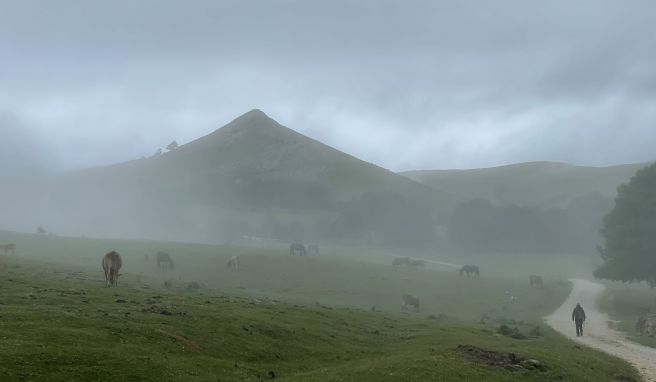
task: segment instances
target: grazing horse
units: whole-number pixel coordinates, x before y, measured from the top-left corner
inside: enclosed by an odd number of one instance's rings
[[[240,257],[238,256],[231,256],[227,264],[226,263],[226,267],[233,270],[237,270],[239,269],[240,261]]]
[[[118,273],[122,266],[122,260],[120,254],[115,251],[111,251],[105,255],[102,260],[102,267],[104,271],[108,288],[109,286],[117,286],[117,282],[119,274]]]
[[[530,286],[535,286],[544,287],[544,283],[542,277],[537,275],[530,275],[529,280]]]
[[[171,257],[168,253],[160,251],[161,252],[157,252],[156,256],[157,266],[162,269],[174,269],[174,263]]]
[[[308,254],[312,254],[313,253],[318,255],[319,253],[319,249],[318,245],[314,244],[310,244],[312,245],[308,245],[307,250]]]
[[[649,314],[644,316],[640,317],[636,325],[636,329],[639,333],[644,334],[648,334],[646,335],[653,336],[656,332],[656,314]]]
[[[426,264],[425,260],[421,259],[410,259],[410,263],[408,265],[413,267],[424,268]]]
[[[8,244],[0,246],[0,250],[1,248],[3,250],[5,255],[7,255],[10,251],[12,255],[15,254],[16,246],[16,245],[12,243],[13,244]]]
[[[462,278],[464,272],[468,278],[472,274],[479,278],[480,274],[480,271],[478,266],[474,265],[465,265],[459,270],[459,274]]]
[[[412,307],[415,312],[419,311],[419,304],[420,306],[419,298],[413,295],[408,294],[404,294],[402,297],[401,302],[401,309],[404,310],[409,309],[407,308]]]
[[[411,259],[410,258],[406,256],[407,257],[398,257],[393,260],[392,265],[397,266],[404,265],[408,265],[411,263]]]
[[[292,243],[290,246],[290,255],[295,255],[297,251],[298,252],[300,257],[301,256],[307,256],[307,251],[304,245],[299,243]]]

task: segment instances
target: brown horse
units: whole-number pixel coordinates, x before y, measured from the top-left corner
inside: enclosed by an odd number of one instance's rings
[[[115,251],[111,251],[105,255],[102,260],[102,267],[104,271],[107,284],[108,287],[113,286],[117,286],[117,282],[120,270],[122,266],[122,260],[120,254]]]
[[[16,246],[16,245],[12,243],[13,244],[8,244],[0,246],[0,250],[1,248],[3,250],[5,255],[7,255],[10,251],[12,255],[15,254]]]

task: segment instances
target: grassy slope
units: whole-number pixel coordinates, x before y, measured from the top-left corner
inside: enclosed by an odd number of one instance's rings
[[[643,164],[635,164],[597,168],[546,162],[532,162],[489,168],[466,170],[431,170],[406,172],[401,174],[437,189],[470,198],[484,198],[500,204],[510,203],[519,205],[556,206],[564,205],[574,198],[596,191],[607,197],[614,197],[617,187],[628,180]]]
[[[14,241],[20,246],[16,256],[0,258],[0,336],[5,346],[0,347],[0,380],[125,380],[256,381],[267,378],[269,370],[285,381],[373,380],[378,381],[420,380],[485,381],[534,380],[611,381],[621,377],[636,378],[635,372],[624,363],[600,353],[579,348],[543,326],[541,336],[523,341],[495,335],[498,322],[478,323],[474,319],[514,281],[484,279],[463,281],[455,287],[452,273],[425,270],[410,275],[405,270],[333,259],[292,259],[278,251],[175,244],[39,237],[0,232],[0,242]],[[544,291],[530,290],[514,306],[497,302],[498,314],[529,322],[519,328],[526,332],[567,293],[566,288],[553,285]],[[456,350],[461,344],[538,359],[545,369],[512,371],[469,359]],[[173,253],[179,268],[169,274],[145,274],[143,284],[136,284],[134,271],[153,265],[137,262],[142,253],[164,247]],[[103,288],[98,255],[108,247],[121,249],[126,260],[120,288]],[[398,292],[418,287],[432,289],[422,299],[422,312],[415,315],[398,313]],[[183,287],[198,270],[184,263],[198,263],[214,275],[215,280],[197,278],[208,286],[190,293]],[[376,289],[393,301],[378,313],[357,308],[365,305]],[[228,273],[223,267],[225,256],[241,251],[243,258],[240,273]],[[426,318],[442,304],[462,321]],[[177,286],[166,291],[158,282],[169,277],[177,279]],[[384,274],[388,279],[382,283],[363,282],[370,276]],[[319,273],[334,275],[335,280],[319,279]],[[535,298],[543,298],[542,307],[535,307]],[[326,306],[324,300],[342,307]]]
[[[297,302],[326,304],[398,312],[400,297],[406,293],[417,295],[422,300],[422,315],[441,314],[473,322],[485,314],[494,318],[515,319],[538,318],[551,312],[567,295],[569,286],[558,281],[565,278],[543,273],[547,281],[553,281],[544,289],[527,288],[529,274],[544,270],[539,264],[530,273],[526,264],[509,267],[502,264],[482,263],[483,278],[477,279],[460,278],[453,268],[428,266],[425,270],[391,267],[391,257],[376,258],[379,263],[372,262],[373,253],[361,254],[361,250],[322,248],[321,255],[302,258],[288,256],[288,247],[268,248],[253,248],[152,242],[85,239],[74,239],[5,233],[0,232],[0,242],[14,242],[18,244],[17,257],[40,261],[56,261],[63,264],[86,268],[98,277],[102,277],[99,264],[101,255],[114,248],[124,255],[123,281],[134,282],[138,274],[146,285],[159,287],[169,278],[179,288],[192,281],[204,284],[209,289],[231,294],[274,298]],[[172,272],[158,271],[151,260],[144,258],[160,250],[171,252],[177,268]],[[241,272],[232,272],[224,266],[231,255],[241,255]],[[521,303],[511,303],[506,291],[518,298]]]
[[[186,187],[203,184],[202,190],[216,190],[230,183],[259,180],[258,187],[265,191],[281,188],[288,193],[295,193],[299,199],[307,189],[330,201],[349,201],[367,192],[387,191],[440,204],[449,204],[458,199],[454,196],[443,194],[410,179],[342,152],[281,125],[258,110],[253,110],[239,117],[212,133],[182,146],[161,156],[127,162],[116,165],[86,170],[78,174],[84,177],[106,180],[111,179],[135,181],[142,186],[151,182],[170,190],[182,199],[196,187]],[[222,204],[214,192],[207,195],[195,195],[195,199],[205,196],[210,204]],[[143,179],[152,180],[146,183]]]
[[[644,284],[640,285],[634,285],[615,283],[608,283],[608,288],[603,298],[601,307],[604,312],[608,313],[610,318],[617,321],[615,328],[626,333],[630,339],[647,346],[656,347],[656,338],[643,335],[637,332],[635,325],[640,317],[649,312],[654,303],[656,295],[655,291]]]

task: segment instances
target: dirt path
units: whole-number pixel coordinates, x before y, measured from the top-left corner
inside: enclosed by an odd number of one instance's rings
[[[624,334],[609,328],[609,319],[607,315],[600,312],[598,304],[605,287],[601,284],[581,279],[571,279],[573,286],[572,291],[565,302],[551,315],[546,318],[546,322],[557,331],[574,340],[589,346],[626,360],[632,364],[639,370],[645,381],[656,382],[656,349],[640,345],[627,340]],[[576,337],[574,324],[571,320],[572,310],[578,302],[585,308],[587,318],[584,327],[584,337]]]

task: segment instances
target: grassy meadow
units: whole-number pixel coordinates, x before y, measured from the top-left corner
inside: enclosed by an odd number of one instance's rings
[[[631,284],[613,283],[609,282],[607,290],[602,300],[601,305],[602,311],[608,313],[610,318],[616,321],[614,325],[615,328],[626,333],[629,339],[647,346],[656,347],[656,338],[641,334],[636,329],[636,324],[639,318],[652,310],[656,301],[656,292],[644,283],[638,284]]]
[[[286,381],[514,381],[593,381],[638,380],[634,369],[618,359],[575,345],[541,324],[541,317],[555,309],[569,293],[569,284],[547,276],[546,288],[529,288],[523,270],[508,267],[508,277],[491,276],[503,269],[483,268],[481,278],[460,278],[453,268],[432,265],[424,269],[397,268],[388,261],[369,261],[369,255],[343,248],[323,248],[319,256],[291,257],[286,248],[254,248],[40,236],[0,232],[0,243],[14,242],[19,246],[15,255],[0,255],[0,339],[0,380],[35,381],[234,381],[260,381],[274,378]],[[105,288],[99,258],[111,248],[121,252],[124,263],[118,288]],[[171,254],[177,266],[171,271],[156,269],[153,253],[161,249]],[[418,312],[400,310],[400,298],[403,293],[416,294],[422,303]],[[238,272],[225,267],[231,255],[242,257]]]

